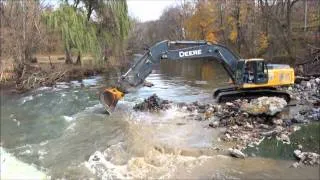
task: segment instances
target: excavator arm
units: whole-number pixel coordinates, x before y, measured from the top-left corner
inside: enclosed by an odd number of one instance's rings
[[[109,113],[114,109],[119,99],[123,97],[125,92],[130,92],[134,87],[134,89],[142,85],[147,77],[152,71],[154,64],[158,64],[162,60],[176,60],[193,59],[206,58],[212,60],[216,60],[221,63],[227,72],[231,79],[235,82],[235,74],[237,63],[240,58],[225,46],[214,44],[204,41],[169,41],[165,40],[157,43],[151,47],[149,49],[141,58],[137,60],[133,66],[123,75],[122,75],[117,84],[116,87],[112,88],[105,89],[100,95],[100,100],[106,108]],[[181,48],[176,48],[180,46],[184,46]]]

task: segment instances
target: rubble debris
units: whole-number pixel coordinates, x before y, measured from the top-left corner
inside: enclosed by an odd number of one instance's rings
[[[298,150],[294,150],[294,153],[295,157],[299,160],[298,165],[298,166],[297,165],[297,163],[294,164],[296,165],[292,165],[293,167],[299,167],[302,165],[313,166],[319,166],[320,164],[320,155],[316,153],[310,152],[301,152],[303,151],[296,149]]]
[[[311,78],[309,81],[303,80],[299,83],[295,84],[291,87],[287,88],[283,88],[283,90],[286,90],[290,95],[290,96],[298,102],[298,104],[315,104],[320,103],[320,78]]]
[[[135,105],[133,109],[137,111],[153,111],[166,110],[170,108],[171,106],[170,104],[171,102],[167,100],[163,100],[159,98],[156,94],[153,94],[153,95],[146,99],[141,103]]]
[[[298,130],[296,126],[293,126],[294,123],[304,123],[308,122],[303,115],[297,115],[290,119],[285,120],[276,114],[284,109],[286,101],[281,98],[271,97],[262,97],[252,100],[249,104],[247,100],[237,100],[232,102],[228,102],[224,104],[202,104],[198,102],[194,102],[189,104],[185,103],[180,103],[176,106],[181,110],[190,113],[186,117],[186,119],[200,121],[209,121],[208,126],[212,128],[225,127],[227,128],[221,138],[224,141],[234,141],[243,146],[244,147],[248,145],[259,145],[263,137],[276,137],[276,139],[285,143],[290,144],[290,140],[289,135],[294,131]],[[154,94],[139,104],[135,105],[134,109],[141,111],[156,111],[165,110],[172,106],[173,103],[159,98],[158,96]],[[256,105],[255,109],[250,107]]]
[[[197,102],[189,103],[182,103],[174,104],[171,102],[161,99],[157,96],[153,95],[141,103],[136,105],[133,109],[143,111],[154,111],[165,110],[172,106],[177,106],[180,111],[187,112],[186,119],[207,122],[207,127],[214,128],[224,127],[225,129],[220,138],[222,141],[233,141],[242,147],[259,145],[265,137],[274,137],[283,143],[290,144],[290,135],[294,132],[300,129],[299,123],[308,123],[311,121],[320,121],[320,107],[315,105],[315,102],[320,102],[320,92],[319,88],[320,84],[320,79],[312,81],[312,78],[309,83],[303,82],[288,88],[293,99],[297,99],[298,103],[294,108],[293,113],[288,111],[287,107],[285,112],[284,110],[288,103],[284,99],[276,97],[262,97],[251,100],[250,104],[247,100],[237,100],[230,102],[218,104],[205,104]],[[295,96],[301,98],[298,100]],[[311,89],[307,87],[311,85]]]
[[[306,116],[311,120],[316,121],[320,121],[320,108],[319,107],[317,108],[313,108],[312,111]]]

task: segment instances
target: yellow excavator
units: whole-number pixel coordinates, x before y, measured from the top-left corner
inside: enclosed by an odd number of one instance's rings
[[[175,60],[194,59],[192,60],[207,59],[217,61],[222,64],[232,81],[233,86],[218,88],[214,90],[213,96],[218,103],[230,101],[237,99],[251,99],[263,96],[270,96],[283,97],[288,103],[290,100],[290,96],[287,92],[278,90],[277,87],[290,85],[294,83],[295,78],[293,69],[289,65],[281,64],[268,64],[262,59],[242,59],[226,47],[222,45],[212,43],[205,41],[170,41],[166,40],[157,43],[148,49],[148,51],[136,61],[132,67],[120,78],[115,86],[107,89],[100,93],[100,101],[105,107],[109,115],[114,109],[118,101],[127,93],[138,87],[143,85],[147,76],[151,73],[154,66],[152,65],[159,63],[164,60]]]

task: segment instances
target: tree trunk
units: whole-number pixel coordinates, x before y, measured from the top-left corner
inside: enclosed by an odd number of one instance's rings
[[[51,60],[51,56],[48,57],[49,59],[51,69],[54,69],[54,67]]]
[[[70,50],[66,49],[65,50],[65,57],[66,55],[65,63],[68,64],[72,64],[71,54]]]
[[[292,51],[292,41],[291,24],[291,18],[292,6],[294,5],[294,1],[292,2],[288,1],[287,3],[286,18],[286,42],[285,47],[289,56],[290,59],[293,60],[294,60],[293,54]]]
[[[14,66],[14,70],[16,79],[16,84],[20,84],[23,77],[25,73],[25,66],[22,64],[24,63],[22,63],[17,60],[14,62],[16,62]]]
[[[81,55],[79,51],[78,54],[76,62],[76,65],[81,65]]]
[[[26,63],[32,62],[32,58],[33,60],[32,56],[31,49],[27,47],[25,47],[24,53],[23,62]]]
[[[237,49],[240,54],[241,52],[241,34],[240,30],[241,32],[240,21],[240,1],[238,2],[237,0],[236,11],[236,22],[237,34],[237,38],[236,43],[237,41]]]
[[[225,2],[220,1],[220,6],[219,10],[220,18],[220,27],[222,27],[223,27],[224,11],[222,8],[223,8],[223,2],[225,6]],[[226,34],[224,29],[222,28],[221,28],[220,32],[221,30],[223,38],[223,43],[226,44],[227,42]]]

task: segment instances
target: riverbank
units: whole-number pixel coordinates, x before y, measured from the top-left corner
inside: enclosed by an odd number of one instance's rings
[[[44,65],[40,65],[36,64],[37,65],[30,65],[26,71],[24,77],[18,80],[13,79],[0,83],[1,88],[0,89],[2,91],[5,93],[23,93],[28,91],[42,86],[46,86],[50,87],[54,85],[58,82],[68,82],[72,80],[79,80],[83,79],[87,77],[94,76],[100,74],[105,73],[107,68],[101,67],[85,67],[70,65],[61,65],[58,67],[52,68],[48,68]]]
[[[9,63],[8,68],[2,68],[0,84],[0,90],[6,93],[22,93],[42,86],[46,86],[50,87],[55,85],[58,82],[68,82],[74,80],[80,80],[89,77],[107,73],[115,69],[120,69],[125,66],[118,63],[111,62],[99,64],[94,64],[93,60],[89,58],[82,58],[82,65],[70,64],[65,64],[63,56],[55,56],[37,56],[38,62],[25,65],[20,79],[17,79],[15,74],[13,70],[13,65]]]

